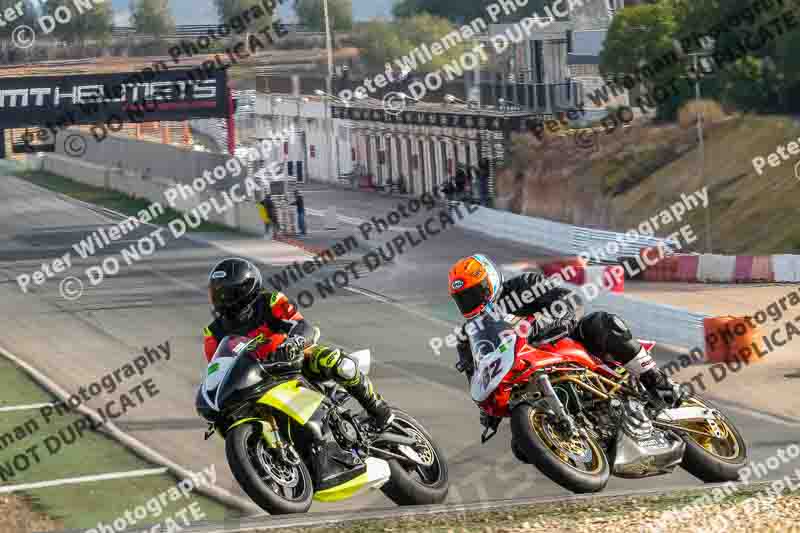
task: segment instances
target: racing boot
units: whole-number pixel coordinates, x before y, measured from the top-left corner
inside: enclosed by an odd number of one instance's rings
[[[345,384],[347,391],[354,397],[370,416],[374,427],[378,432],[382,432],[390,425],[394,418],[391,408],[388,404],[375,390],[370,380],[366,375],[359,371],[355,379]]]
[[[624,365],[632,375],[636,376],[648,392],[653,403],[660,408],[674,408],[680,406],[685,396],[679,384],[675,383],[662,371],[658,368],[654,359],[643,347],[633,359]]]

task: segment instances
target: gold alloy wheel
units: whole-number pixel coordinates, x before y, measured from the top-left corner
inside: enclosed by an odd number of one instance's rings
[[[578,471],[590,474],[597,474],[602,471],[606,461],[605,456],[593,440],[575,436],[568,440],[561,436],[549,421],[546,414],[532,409],[529,414],[529,422],[533,430],[547,447],[565,464]],[[576,467],[577,464],[585,465],[585,469]],[[582,461],[583,457],[590,461]]]
[[[722,434],[721,438],[703,435],[687,432],[687,436],[702,447],[710,454],[720,459],[731,461],[739,456],[741,448],[735,433],[733,432],[728,424],[723,418],[715,417],[717,427]],[[712,434],[713,430],[707,421],[699,422],[694,421],[680,424],[688,429],[691,429]],[[685,407],[698,406],[713,410],[713,407],[706,405],[701,401],[695,398],[689,398],[680,406]]]

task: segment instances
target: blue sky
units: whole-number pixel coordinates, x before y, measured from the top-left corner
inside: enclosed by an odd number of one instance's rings
[[[169,0],[177,24],[209,24],[218,22],[212,0]],[[353,10],[355,20],[366,20],[380,16],[389,16],[393,0],[353,0]],[[130,0],[111,0],[115,11],[116,23],[124,26],[127,22]],[[288,5],[293,4],[293,0],[289,0],[286,6],[281,6],[280,11],[282,19],[289,19],[293,11]]]

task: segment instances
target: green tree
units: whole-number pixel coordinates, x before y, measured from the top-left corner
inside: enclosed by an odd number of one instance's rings
[[[671,78],[681,69],[680,61],[674,49],[673,40],[677,36],[678,26],[673,8],[664,2],[660,4],[635,6],[624,9],[614,17],[608,31],[603,49],[600,55],[600,71],[607,76],[636,73],[642,70],[642,77],[653,83],[658,83]],[[640,68],[643,63],[651,67],[651,72]],[[669,60],[676,64],[669,66]]]
[[[719,67],[711,79],[704,80],[702,86],[703,94],[711,96],[723,103],[748,111],[788,111],[793,100],[793,93],[800,83],[800,62],[797,55],[797,47],[800,43],[797,30],[790,30],[771,40],[759,49],[751,49],[735,60],[726,59]],[[768,8],[769,12],[765,14],[752,9],[738,0],[707,0],[700,2],[685,0],[672,0],[680,29],[679,37],[687,44],[688,51],[695,51],[700,48],[697,44],[690,46],[693,34],[710,35],[714,40],[714,51],[724,58],[723,51],[736,50],[739,39],[748,34],[755,35],[763,31],[776,32],[769,22],[784,9],[778,7]],[[738,19],[738,24],[731,27],[731,21]]]
[[[80,7],[74,3],[64,4],[57,2],[48,2],[44,8],[48,27],[53,26],[52,34],[61,40],[69,44],[85,45],[87,41],[92,40],[106,43],[110,40],[113,21],[113,14],[111,2],[101,3],[91,3],[91,9]],[[69,16],[65,16],[65,8],[69,10]]]
[[[445,18],[456,24],[468,23],[476,18],[481,18],[493,22],[487,13],[486,7],[491,3],[485,0],[401,0],[393,6],[392,12],[396,18],[409,18],[426,13],[438,17]],[[545,17],[545,7],[551,4],[553,0],[530,0],[525,6],[507,14],[503,12],[497,16],[497,22],[510,22],[517,21],[526,16],[530,16],[534,13]],[[569,3],[565,0],[559,9],[566,9]]]
[[[385,64],[391,62],[394,69],[400,68],[405,58],[413,58],[411,53],[418,45],[425,44],[429,46],[433,43],[441,41],[445,36],[459,36],[451,42],[457,42],[461,37],[458,29],[445,19],[425,14],[392,22],[372,21],[364,25],[356,38],[366,62],[373,67],[383,68]],[[424,62],[417,57],[414,65],[410,65],[411,70],[418,72],[428,72],[439,69],[444,65],[459,58],[469,43],[460,42],[450,47],[440,55],[434,55],[432,61]]]
[[[143,33],[156,36],[163,36],[175,30],[175,22],[170,9],[169,0],[131,0],[130,10],[132,23],[138,33]]]
[[[323,0],[296,0],[295,5],[295,9],[300,23],[307,26],[314,31],[325,31],[324,11]],[[328,8],[331,27],[331,30],[349,31],[353,28],[352,5],[352,0],[328,0]]]
[[[219,17],[220,23],[224,23],[228,22],[232,19],[239,17],[245,12],[252,9],[257,6],[263,8],[261,0],[214,0],[214,4]],[[259,18],[260,23],[264,18]],[[275,3],[277,6],[277,1]]]

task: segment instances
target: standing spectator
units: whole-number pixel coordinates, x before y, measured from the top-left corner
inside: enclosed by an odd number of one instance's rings
[[[441,187],[441,191],[445,196],[448,202],[453,200],[453,195],[455,191],[455,187],[452,179],[448,179]]]
[[[478,172],[479,184],[480,202],[482,206],[489,207],[489,179],[490,165],[488,159],[482,158],[479,163],[479,174]]]
[[[291,205],[295,205],[297,210],[297,216],[299,233],[304,236],[307,235],[306,229],[304,199],[302,195],[300,189],[296,193],[296,201]]]
[[[463,166],[459,165],[455,175],[455,183],[456,199],[463,202],[465,189],[466,188],[467,176]]]
[[[265,237],[270,241],[273,237],[273,224],[277,230],[277,226],[275,216],[275,206],[268,193],[261,202],[261,206],[264,210],[260,213],[265,224]]]

